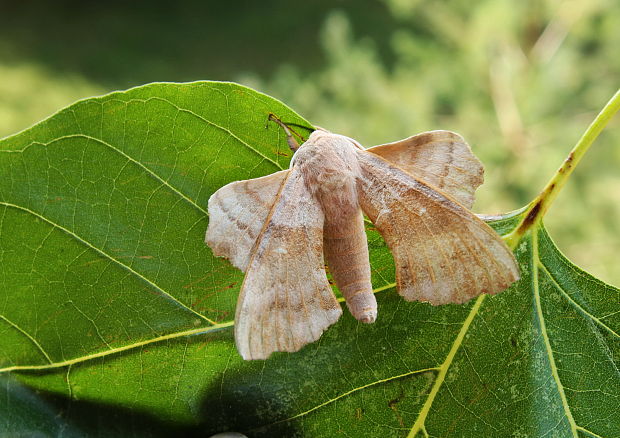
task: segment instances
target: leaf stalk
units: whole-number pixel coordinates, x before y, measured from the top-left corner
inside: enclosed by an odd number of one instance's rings
[[[522,219],[512,232],[503,238],[512,249],[516,247],[524,235],[534,226],[540,222],[577,165],[581,159],[610,120],[620,108],[620,88],[603,108],[581,137],[562,164],[537,197],[528,204]]]

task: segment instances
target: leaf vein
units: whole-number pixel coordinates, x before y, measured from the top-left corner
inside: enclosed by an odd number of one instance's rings
[[[165,291],[159,286],[138,272],[134,270],[129,266],[116,259],[109,254],[93,245],[70,230],[56,223],[42,215],[34,211],[24,207],[6,202],[0,201],[0,205],[2,205],[24,211],[40,219],[71,236],[80,242],[106,258],[110,260],[150,285],[163,295],[165,296],[184,309],[192,313],[201,319],[206,321],[213,325],[217,324],[205,316],[197,312],[181,302],[169,293]]]
[[[48,354],[45,350],[39,343],[36,339],[25,330],[18,325],[7,318],[3,315],[0,315],[0,319],[4,320],[8,324],[30,340],[45,357],[50,364],[53,362]]]
[[[558,283],[551,273],[544,264],[540,263],[539,266],[545,272],[556,288],[567,300],[571,305],[575,307],[578,311],[595,322],[615,337],[620,338],[620,334],[615,331],[585,309],[574,300],[566,293]]]
[[[211,121],[189,109],[180,107],[168,99],[154,96],[147,99],[132,99],[126,102],[129,103],[133,101],[142,102],[146,102],[154,100],[163,102],[168,104],[180,112],[184,112],[197,118],[207,124],[226,133],[245,147],[276,166],[280,170],[285,170],[279,164],[253,147],[236,135],[229,129],[216,123]],[[226,107],[229,108],[228,101]]]
[[[145,165],[139,161],[118,148],[102,139],[100,139],[84,134],[70,134],[68,135],[61,136],[47,142],[38,142],[34,141],[22,149],[20,150],[0,150],[0,152],[17,153],[21,153],[25,151],[30,147],[35,145],[46,146],[46,147],[63,140],[81,138],[93,141],[102,145],[119,154],[125,158],[130,162],[138,166],[149,175],[187,202],[203,214],[208,215],[208,212],[194,201],[182,192]]]
[[[431,368],[420,369],[378,380],[366,384],[352,389],[343,393],[309,409],[293,416],[262,426],[254,428],[253,430],[263,429],[274,425],[286,422],[305,416],[316,410],[333,403],[340,399],[358,391],[362,390],[375,385],[406,377],[412,375],[432,371],[439,371],[440,367],[429,367]]]

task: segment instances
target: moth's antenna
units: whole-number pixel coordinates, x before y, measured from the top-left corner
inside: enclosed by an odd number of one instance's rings
[[[269,120],[273,121],[279,125],[284,131],[287,137],[287,143],[290,149],[294,152],[300,147],[298,143],[295,139],[291,131],[287,125],[282,122],[279,118],[272,113],[269,113]]]

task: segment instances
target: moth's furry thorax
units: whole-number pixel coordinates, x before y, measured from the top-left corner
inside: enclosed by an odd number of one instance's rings
[[[357,181],[361,173],[356,157],[356,150],[358,146],[346,137],[317,130],[312,133],[309,138],[299,149],[295,154],[291,165],[299,167],[308,188],[320,203],[327,221],[337,222],[341,219],[348,218],[358,213],[360,208],[357,193]]]

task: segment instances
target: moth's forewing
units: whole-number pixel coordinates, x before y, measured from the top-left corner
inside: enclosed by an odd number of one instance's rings
[[[518,268],[514,256],[498,234],[452,197],[441,192],[371,152],[359,151],[358,156],[362,173],[359,186],[359,197],[362,209],[375,225],[386,241],[394,257],[398,291],[407,300],[420,300],[433,304],[462,303],[482,293],[494,294],[504,290],[519,277]]]
[[[318,339],[326,328],[337,321],[342,311],[327,281],[323,257],[323,212],[305,184],[302,176],[297,168],[293,167],[286,178],[253,249],[237,304],[235,323],[235,337],[237,348],[244,359],[265,359],[274,351],[296,351],[305,345]]]

